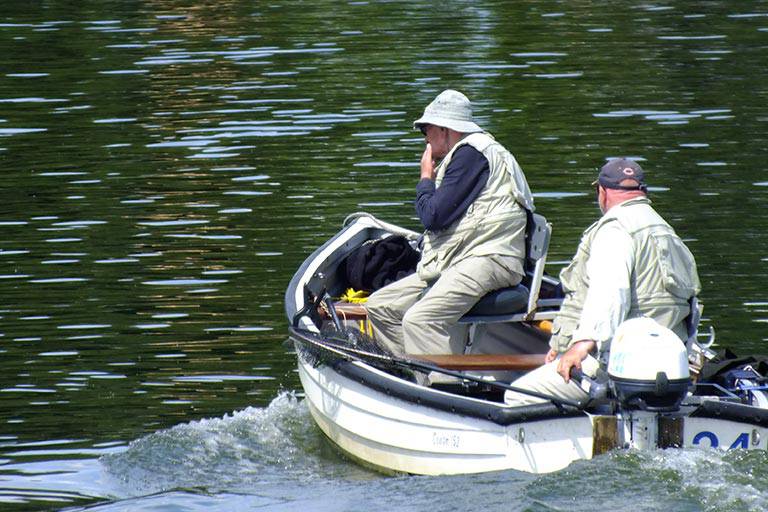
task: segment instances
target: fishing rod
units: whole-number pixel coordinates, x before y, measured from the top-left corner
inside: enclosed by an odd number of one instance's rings
[[[584,409],[585,403],[564,398],[557,397],[522,388],[496,381],[491,381],[461,372],[446,369],[438,366],[393,355],[380,354],[344,345],[328,342],[328,340],[344,343],[350,343],[349,339],[324,334],[322,339],[316,332],[289,326],[289,333],[294,335],[297,342],[304,344],[309,344],[317,348],[334,354],[342,358],[366,363],[375,360],[394,366],[425,372],[435,372],[465,380],[542,399],[551,402],[557,406],[570,406],[580,409]]]

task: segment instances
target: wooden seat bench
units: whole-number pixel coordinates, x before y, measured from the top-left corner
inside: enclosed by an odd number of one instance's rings
[[[493,370],[516,371],[527,371],[535,369],[545,364],[545,354],[463,354],[449,355],[407,354],[407,358],[426,362],[444,369],[459,371],[489,371]]]

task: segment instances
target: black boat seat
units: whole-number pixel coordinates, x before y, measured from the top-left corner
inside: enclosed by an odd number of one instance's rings
[[[469,317],[480,316],[488,316],[509,315],[526,312],[529,298],[529,289],[521,283],[513,287],[509,287],[496,290],[487,294],[475,304],[471,310],[465,315]]]

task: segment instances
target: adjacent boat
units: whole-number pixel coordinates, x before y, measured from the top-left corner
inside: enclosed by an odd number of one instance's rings
[[[557,471],[580,459],[588,459],[613,449],[652,449],[672,447],[768,449],[768,403],[763,377],[748,365],[727,365],[713,378],[688,379],[688,360],[695,372],[714,354],[694,340],[686,347],[680,342],[683,365],[655,368],[653,360],[636,366],[636,376],[628,365],[594,382],[584,378],[583,385],[590,388],[590,400],[577,403],[552,398],[541,404],[513,407],[504,403],[504,393],[516,376],[543,363],[548,337],[546,323],[554,317],[562,300],[557,280],[544,273],[551,226],[538,214],[529,218],[527,276],[522,285],[488,294],[461,320],[471,326],[465,355],[397,356],[385,352],[371,339],[364,306],[340,300],[350,286],[348,259],[364,247],[395,235],[416,249],[419,234],[361,213],[347,218],[341,230],[306,259],[292,278],[285,295],[286,314],[290,322],[289,335],[297,354],[298,370],[312,417],[327,437],[349,457],[384,472],[433,475],[474,473],[510,469],[536,473]],[[627,327],[642,339],[643,327]],[[626,361],[636,360],[629,342]]]

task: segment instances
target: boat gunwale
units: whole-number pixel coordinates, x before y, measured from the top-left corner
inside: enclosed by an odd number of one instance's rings
[[[744,423],[761,427],[768,428],[768,409],[764,409],[751,405],[733,402],[717,400],[705,400],[686,417],[694,418],[711,419]]]
[[[418,405],[441,411],[484,420],[503,426],[519,423],[589,415],[586,411],[572,406],[546,403],[512,407],[508,405],[456,394],[432,388],[417,385],[369,366],[364,361],[339,360],[325,365],[335,372],[380,393]],[[300,346],[304,344],[301,340],[302,334],[291,327],[290,335],[299,346],[296,351],[301,351]],[[299,364],[308,364],[302,360]]]

